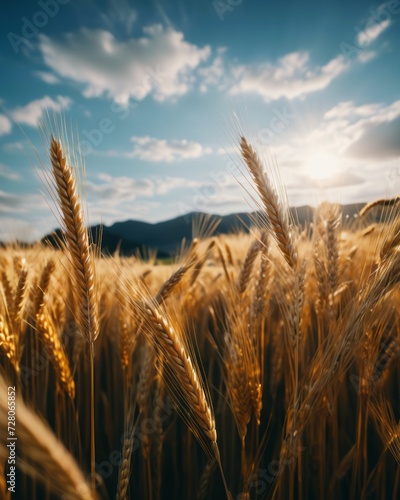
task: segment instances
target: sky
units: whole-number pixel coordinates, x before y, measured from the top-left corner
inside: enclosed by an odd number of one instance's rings
[[[91,224],[135,219],[157,222],[197,210],[220,214],[253,210],[255,197],[238,154],[238,137],[244,133],[259,153],[269,175],[278,176],[292,206],[316,205],[325,199],[340,203],[364,202],[398,194],[400,174],[400,0],[379,3],[335,1],[180,0],[140,1],[50,0],[6,2],[0,22],[0,241],[37,239],[58,226],[54,208],[43,178],[50,168],[46,143],[63,122],[70,136],[71,156],[79,156],[85,167],[84,195]],[[51,129],[49,118],[57,124]]]

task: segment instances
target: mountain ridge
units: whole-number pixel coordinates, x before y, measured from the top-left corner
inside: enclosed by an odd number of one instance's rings
[[[202,223],[207,228],[207,222],[211,225],[219,222],[214,234],[227,234],[239,231],[248,232],[248,228],[254,225],[254,221],[260,217],[260,212],[241,212],[224,215],[210,214],[202,212],[192,212],[163,221],[154,223],[137,220],[128,219],[116,222],[110,225],[94,225],[90,227],[94,243],[98,245],[101,237],[101,251],[105,254],[113,254],[117,251],[124,256],[132,255],[137,252],[144,256],[149,250],[157,251],[158,257],[162,258],[173,255],[181,247],[183,239],[187,242],[191,241],[195,230],[194,236],[200,236],[196,232],[196,225],[201,227]],[[313,221],[314,208],[305,205],[298,207],[290,208],[293,218],[302,226]],[[342,205],[343,217],[351,217],[358,214],[364,203]],[[57,229],[40,240],[53,246],[57,246],[57,237],[61,237],[61,231]]]

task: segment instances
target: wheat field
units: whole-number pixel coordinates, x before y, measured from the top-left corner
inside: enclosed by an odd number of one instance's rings
[[[315,211],[313,224],[297,227],[265,166],[244,136],[239,141],[243,161],[258,193],[261,219],[248,233],[214,236],[204,220],[193,238],[171,265],[139,257],[100,256],[87,231],[75,171],[60,138],[50,139],[48,181],[57,204],[64,238],[58,251],[43,244],[27,247],[10,245],[0,249],[0,428],[0,498],[127,499],[283,499],[398,498],[400,474],[399,384],[400,326],[399,322],[400,228],[397,200],[380,200],[365,207],[356,223],[343,218],[338,205],[323,203]],[[9,467],[7,389],[15,387],[16,491],[12,495],[7,482]],[[380,209],[380,222],[372,222]]]

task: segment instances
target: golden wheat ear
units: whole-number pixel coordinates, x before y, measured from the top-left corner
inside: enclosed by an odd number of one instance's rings
[[[293,270],[297,270],[297,263],[298,259],[292,231],[288,219],[288,215],[280,200],[276,191],[271,181],[265,172],[261,160],[251,145],[247,142],[246,138],[242,136],[240,142],[241,153],[244,160],[254,181],[266,212],[267,217],[278,247],[286,261]]]
[[[42,342],[52,364],[56,375],[56,379],[59,386],[65,390],[71,399],[74,399],[75,395],[75,383],[70,368],[69,361],[54,323],[49,315],[42,312],[36,316],[36,323],[38,334]]]
[[[70,254],[75,276],[75,282],[78,311],[77,319],[88,341],[94,342],[99,334],[99,322],[98,303],[96,293],[93,257],[89,243],[88,231],[85,225],[83,213],[76,185],[76,181],[72,169],[68,164],[59,141],[52,137],[50,147],[50,159],[62,217],[62,228],[66,244]]]
[[[360,216],[362,217],[368,213],[369,211],[378,206],[387,207],[393,207],[398,205],[400,201],[400,196],[397,197],[388,199],[379,199],[372,202],[368,203],[362,208],[360,212]]]

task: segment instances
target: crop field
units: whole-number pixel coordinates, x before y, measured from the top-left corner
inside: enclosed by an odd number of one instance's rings
[[[100,256],[87,231],[73,164],[61,139],[51,138],[47,184],[56,203],[63,236],[59,250],[40,244],[28,247],[10,245],[0,249],[0,498],[55,499],[285,499],[399,498],[400,464],[399,394],[400,320],[400,221],[396,198],[366,205],[356,220],[343,219],[339,206],[323,202],[315,211],[314,222],[301,228],[291,219],[284,198],[249,142],[242,136],[239,141],[243,162],[253,183],[262,216],[247,233],[213,236],[213,229],[205,218],[193,229],[193,240],[185,245],[171,264],[141,257]],[[18,485],[15,495],[8,489],[14,480]]]

